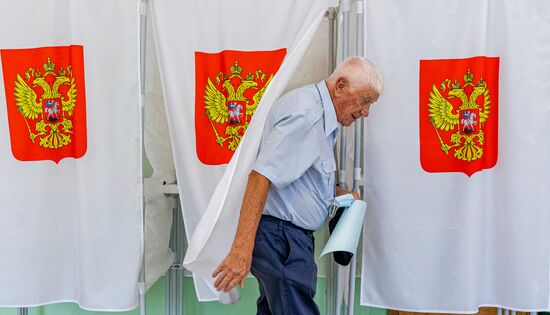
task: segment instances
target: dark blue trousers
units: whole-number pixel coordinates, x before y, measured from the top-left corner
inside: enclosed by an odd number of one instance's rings
[[[252,274],[256,277],[259,283],[260,296],[257,302],[257,315],[316,315],[320,314],[314,299],[316,291],[317,267],[314,260],[314,241],[313,232],[298,227],[287,221],[264,215],[260,221],[256,236],[251,269]]]

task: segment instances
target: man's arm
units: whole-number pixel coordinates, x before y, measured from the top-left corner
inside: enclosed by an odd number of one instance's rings
[[[251,266],[252,254],[257,228],[263,211],[267,196],[270,183],[269,179],[256,171],[252,171],[249,176],[240,212],[240,216],[236,233],[231,249],[229,253],[212,274],[212,278],[217,278],[214,285],[217,290],[227,292],[233,288],[239,283],[242,288]]]

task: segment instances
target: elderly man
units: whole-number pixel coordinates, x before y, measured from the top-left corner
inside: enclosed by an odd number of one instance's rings
[[[340,125],[348,126],[358,118],[368,116],[370,107],[378,98],[383,88],[379,72],[371,62],[361,57],[351,57],[342,62],[325,81],[289,92],[277,101],[267,118],[257,159],[249,177],[241,209],[237,231],[231,250],[212,275],[216,280],[214,285],[218,290],[229,291],[239,283],[242,288],[249,270],[259,281],[260,297],[257,302],[258,314],[320,314],[314,300],[316,285],[317,269],[313,255],[314,240],[312,232],[322,226],[336,195],[348,193],[335,187],[335,176],[336,166],[333,150]]]

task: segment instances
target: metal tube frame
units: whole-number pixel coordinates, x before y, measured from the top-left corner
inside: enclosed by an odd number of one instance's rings
[[[170,268],[166,273],[165,282],[165,315],[172,315],[176,314],[176,306],[177,302],[176,291],[176,274],[174,269]],[[177,236],[177,213],[179,209],[175,206],[172,210],[172,223],[170,237],[170,247],[174,252],[174,256],[177,256],[176,251],[176,245],[178,241]]]
[[[343,0],[341,3],[342,17],[343,15],[342,24],[342,54],[343,60],[349,56],[349,27],[350,21],[349,17],[350,11],[350,0]],[[340,133],[340,139],[339,168],[338,181],[339,185],[342,189],[346,189],[346,171],[347,161],[346,157],[347,145],[347,138],[343,127]]]
[[[145,82],[146,60],[146,42],[147,20],[147,0],[141,0],[140,3],[140,72],[141,112],[141,147],[142,155],[145,155],[144,133],[145,125],[144,121],[145,111]],[[146,315],[146,302],[145,298],[146,292],[145,261],[145,228],[146,206],[144,187],[144,177],[142,172],[141,176],[142,198],[142,228],[143,242],[142,263],[139,276],[139,303],[140,315]]]
[[[361,162],[361,154],[363,147],[363,139],[362,128],[363,118],[362,118],[354,123],[354,161],[353,184],[353,191],[358,193],[363,199],[363,197],[360,187],[362,178],[361,174],[362,170]],[[357,0],[356,21],[356,55],[360,56],[364,56],[364,29],[363,22],[364,24],[363,0]],[[348,288],[349,290],[346,313],[348,315],[354,315],[356,279],[356,255],[354,255],[350,263]]]
[[[342,58],[344,59],[349,56],[349,37],[350,15],[350,10],[351,0],[342,0],[340,3],[340,9],[342,12]],[[346,157],[347,149],[347,138],[345,128],[342,127],[340,134],[340,141],[339,146],[340,150],[339,159],[339,166],[338,181],[340,188],[347,189],[346,180],[346,173],[347,161]],[[332,314],[341,315],[342,304],[344,291],[344,276],[346,267],[337,265],[336,282],[336,295],[335,312]]]
[[[176,314],[179,315],[184,314],[184,269],[180,262],[183,262],[186,246],[184,226],[182,210],[178,198],[177,203],[177,217],[177,223],[176,228],[177,230],[176,263],[173,267],[175,271],[176,275],[176,296],[177,300],[176,307]]]
[[[180,205],[178,194],[166,194],[167,196],[174,197],[176,202],[174,208],[172,209],[173,219],[170,238],[170,247],[174,253],[174,262],[166,274],[165,289],[165,315],[180,315],[184,314],[184,267],[180,264],[183,260],[186,247],[185,232],[183,221],[183,217]]]
[[[326,277],[325,288],[325,297],[326,309],[328,314],[334,314],[336,305],[335,286],[336,265],[328,255],[325,259],[325,273]],[[327,10],[327,15],[329,22],[329,30],[328,39],[329,43],[328,60],[328,72],[331,73],[334,71],[336,63],[336,50],[337,46],[336,43],[337,34],[336,29],[336,23],[338,12],[337,8],[332,7]],[[328,240],[328,224],[325,224],[325,230]]]

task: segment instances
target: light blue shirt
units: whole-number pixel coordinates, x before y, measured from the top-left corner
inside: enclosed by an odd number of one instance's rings
[[[273,106],[266,121],[257,159],[253,169],[268,178],[271,182],[267,199],[263,213],[284,220],[289,221],[298,226],[310,230],[316,230],[322,225],[328,214],[335,197],[335,176],[336,166],[333,150],[339,128],[334,107],[326,83],[323,81],[315,85],[309,85],[299,89],[291,91],[279,99]]]

